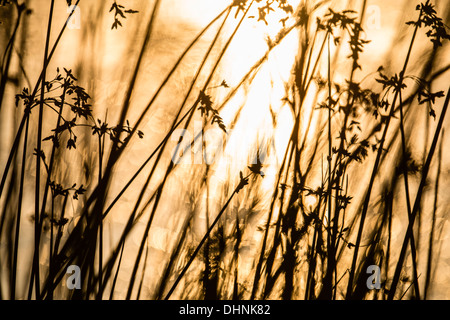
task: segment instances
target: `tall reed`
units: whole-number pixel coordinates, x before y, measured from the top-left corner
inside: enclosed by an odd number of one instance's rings
[[[427,298],[431,295],[439,251],[443,230],[437,222],[445,204],[438,195],[445,186],[443,131],[450,92],[430,90],[440,86],[450,67],[436,64],[439,57],[447,52],[448,29],[429,0],[416,6],[417,20],[408,22],[409,44],[396,50],[405,56],[398,71],[387,56],[376,72],[364,57],[370,42],[364,29],[368,6],[365,0],[360,1],[360,9],[335,7],[327,1],[300,1],[296,8],[287,1],[232,1],[191,38],[148,97],[139,97],[149,54],[154,54],[166,4],[159,0],[135,10],[120,2],[111,1],[112,37],[129,28],[122,19],[144,24],[141,41],[137,45],[115,115],[82,86],[90,71],[59,66],[55,76],[52,62],[76,8],[71,9],[54,42],[51,35],[58,26],[57,2],[52,0],[46,9],[45,40],[42,45],[43,61],[36,84],[17,93],[15,100],[19,120],[4,163],[0,185],[1,204],[0,242],[5,244],[0,262],[0,278],[10,280],[0,285],[0,297],[36,299],[118,299],[158,299],[185,298],[218,299],[378,299]],[[297,50],[280,101],[266,101],[269,108],[251,109],[252,92],[262,89],[260,79],[288,41],[296,41]],[[267,47],[245,70],[237,66],[240,76],[233,84],[224,78],[228,68],[235,68],[230,59],[238,50],[234,47],[248,26],[248,21],[277,31],[266,39]],[[225,160],[227,148],[233,148],[233,139],[243,140],[240,130],[248,119],[256,121],[259,112],[271,120],[271,126],[262,126],[251,133],[249,145],[224,169],[217,163],[202,163],[188,168],[173,160],[179,155],[188,156],[199,144],[203,161],[211,149]],[[18,14],[3,52],[0,88],[0,113],[7,115],[11,99],[6,89],[24,13],[30,13],[23,3],[11,1]],[[167,128],[159,135],[151,135],[152,148],[139,155],[139,163],[128,169],[125,179],[117,172],[144,137],[148,137],[146,121],[157,122],[156,113],[164,111],[158,99],[170,97],[172,112],[164,112]],[[27,207],[29,185],[33,188],[33,254],[24,250]],[[158,225],[165,225],[171,234],[159,259],[151,242],[158,234]],[[422,131],[433,139],[425,142],[422,165],[415,162],[412,143]],[[81,290],[68,291],[66,280],[69,265],[79,266]],[[366,283],[370,266],[380,266],[383,281],[375,291]],[[415,76],[410,74],[421,57],[417,51],[421,37],[427,37],[427,59]],[[219,148],[202,137],[212,127],[221,132]],[[108,227],[126,203],[127,211],[122,213],[123,225],[112,233]],[[189,74],[178,97],[171,91],[180,74]],[[66,164],[64,159],[76,150],[82,153],[83,164]],[[70,170],[85,172],[86,181],[70,181]],[[186,131],[197,130],[188,140],[181,136],[174,145],[173,137],[180,130]],[[275,150],[280,144],[274,142],[279,132],[285,132],[282,150]],[[417,126],[424,113],[417,108],[426,108],[426,127]],[[238,157],[257,158],[250,164],[240,164]],[[278,90],[272,79],[266,78],[272,91]],[[276,164],[263,163],[264,158],[276,158]],[[202,119],[200,129],[193,124],[197,116]],[[24,273],[20,261],[31,261]],[[430,233],[425,238],[421,230],[429,225]],[[187,188],[174,191],[173,183]],[[282,17],[274,26],[273,14]],[[436,176],[429,175],[436,161]],[[282,118],[286,109],[291,118]],[[431,210],[423,204],[433,202]],[[242,54],[251,48],[240,48]]]

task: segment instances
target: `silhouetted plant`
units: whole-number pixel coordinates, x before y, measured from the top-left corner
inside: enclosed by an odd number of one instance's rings
[[[164,162],[172,133],[178,128],[189,129],[197,109],[204,123],[184,151],[178,144],[174,154],[189,152],[207,128],[216,125],[230,137],[246,105],[242,105],[227,125],[220,114],[229,101],[240,91],[250,89],[262,65],[271,59],[271,53],[293,32],[299,32],[299,48],[282,103],[291,111],[293,123],[281,163],[277,165],[271,193],[263,194],[260,188],[266,171],[258,150],[256,160],[243,171],[229,175],[224,185],[214,185],[211,178],[214,165],[199,165],[193,169],[188,209],[170,215],[174,236],[168,241],[160,277],[150,295],[157,299],[172,299],[183,282],[189,289],[180,298],[233,299],[333,299],[402,298],[408,294],[414,298],[426,298],[429,293],[435,255],[433,242],[439,235],[437,222],[439,182],[444,147],[441,139],[437,176],[434,188],[431,233],[427,239],[428,244],[425,291],[420,290],[418,261],[422,248],[415,231],[423,200],[429,172],[442,131],[450,94],[430,89],[434,80],[449,68],[430,73],[436,53],[450,37],[447,28],[429,0],[417,6],[418,20],[408,22],[414,29],[402,69],[396,73],[381,67],[360,80],[357,72],[367,72],[361,58],[368,43],[362,25],[366,4],[364,0],[361,12],[323,8],[326,2],[310,3],[305,1],[296,9],[286,0],[234,0],[198,34],[181,54],[133,124],[128,119],[131,100],[147,50],[150,46],[161,0],[154,3],[152,14],[115,124],[94,115],[97,107],[95,96],[88,93],[71,69],[58,69],[51,79],[48,65],[66,26],[62,28],[54,46],[50,46],[54,4],[51,0],[42,71],[35,86],[23,87],[15,96],[16,112],[22,114],[2,175],[0,194],[4,200],[0,222],[0,239],[10,239],[8,245],[10,299],[18,298],[16,290],[20,235],[27,168],[31,158],[35,161],[34,212],[30,215],[34,226],[34,253],[27,278],[28,299],[58,299],[67,266],[75,263],[82,268],[83,289],[67,296],[72,299],[103,299],[107,291],[111,300],[117,292],[119,273],[124,271],[123,256],[134,228],[148,214],[131,269],[125,298],[146,298],[145,282],[155,274],[148,274],[149,264],[154,262],[149,245],[149,236],[168,192],[169,179],[175,179],[174,171],[183,169],[175,162]],[[126,181],[114,172],[121,158],[127,157],[133,137],[144,138],[143,123],[161,92],[167,89],[188,53],[218,20],[220,24],[207,45],[180,104],[174,107],[175,114],[166,132]],[[273,13],[281,14],[276,35],[266,38],[267,49],[236,84],[230,84],[218,74],[222,60],[244,20],[250,18],[268,27]],[[137,178],[145,173],[142,184],[135,189],[136,198],[126,213],[126,221],[115,242],[107,249],[104,242],[104,221]],[[417,160],[410,145],[415,128],[417,110],[423,110],[437,122],[430,148],[426,144],[422,160]],[[97,157],[85,170],[97,173],[97,180],[70,181],[73,177],[61,175],[63,158],[82,150]],[[414,58],[412,49],[421,28],[432,43],[434,52],[420,76],[407,75],[407,67]],[[4,102],[4,91],[21,14],[28,9],[16,1],[2,0],[0,5],[14,4],[19,13],[15,28],[3,55],[0,101]],[[365,287],[366,267],[373,264],[383,265],[386,277],[379,292],[371,292]],[[393,257],[392,217],[400,217],[407,226],[399,258]],[[114,1],[108,12],[115,14],[111,29],[117,29],[128,16],[137,12]],[[206,227],[201,233],[200,241],[193,236],[195,220],[206,215]],[[348,65],[339,66],[346,77],[336,81],[340,51],[345,49]],[[251,251],[245,259],[251,260],[249,271],[239,269],[243,247]],[[279,114],[270,107],[273,128],[267,130],[268,135],[276,133]],[[78,220],[68,214],[68,208],[73,200],[78,201]],[[43,266],[42,249],[49,242],[48,270]],[[410,180],[413,174],[420,183],[412,200]],[[233,15],[237,22],[227,38],[224,32]],[[118,194],[110,195],[108,187],[117,180],[120,184]],[[199,84],[213,51],[215,57],[205,79]],[[404,267],[409,249],[412,262],[411,273]],[[222,196],[212,207],[211,189]],[[222,90],[227,96],[220,102],[215,90]],[[29,128],[36,128],[36,141],[29,136]],[[442,110],[435,107],[440,98],[445,98]],[[327,9],[323,16],[317,17],[317,8]],[[366,170],[371,174],[367,182],[361,180]],[[30,116],[37,116],[37,123],[30,122]],[[398,207],[404,199],[407,209]],[[396,261],[395,270],[391,269],[392,259]],[[199,204],[205,195],[205,208]]]
[[[111,27],[111,29],[117,29],[119,25],[121,28],[122,26],[122,22],[121,24],[120,18],[126,19],[126,14],[134,14],[140,12],[132,9],[127,9],[122,5],[118,4],[115,0],[114,1],[109,11],[110,12],[114,10],[114,21]]]

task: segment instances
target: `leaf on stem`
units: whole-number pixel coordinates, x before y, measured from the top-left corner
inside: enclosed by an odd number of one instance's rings
[[[241,170],[240,173],[240,181],[237,187],[236,188],[236,193],[237,193],[244,188],[245,185],[248,185],[248,178],[243,176],[243,174]]]

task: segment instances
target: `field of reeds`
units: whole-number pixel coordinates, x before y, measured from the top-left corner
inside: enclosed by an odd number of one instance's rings
[[[450,167],[447,111],[450,99],[450,63],[449,34],[450,8],[446,1],[326,0],[147,0],[0,0],[0,300],[128,299],[164,300],[171,299],[241,300],[450,299],[450,215]]]

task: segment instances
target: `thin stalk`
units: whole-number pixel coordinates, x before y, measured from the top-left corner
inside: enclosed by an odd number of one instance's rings
[[[103,259],[103,221],[102,217],[100,217],[99,228],[99,241],[98,246],[99,250],[98,257],[98,272],[99,286],[98,299],[102,301],[103,289],[102,281]],[[102,161],[103,157],[102,148],[102,138],[100,134],[98,134],[98,144],[99,152],[98,150],[99,158],[98,160],[99,162],[98,183],[100,184],[102,180]],[[101,215],[101,210],[99,214]]]
[[[56,150],[56,145],[57,144],[53,143],[50,157],[48,173],[47,174],[46,184],[44,189],[44,193],[43,200],[41,207],[41,217],[44,216],[46,204],[47,199],[51,181],[51,177],[53,170],[55,158]],[[62,116],[64,108],[65,99],[67,87],[64,82],[63,88],[63,92],[61,96],[61,103],[55,128],[59,127],[62,119],[64,120]],[[50,277],[52,274],[53,267],[53,263],[52,259],[54,255],[50,254],[49,259],[50,273]],[[51,220],[51,232],[53,232],[53,223]],[[55,132],[54,138],[57,139],[57,132]],[[52,199],[52,207],[54,200],[53,195],[51,195]],[[49,294],[50,298],[52,295],[52,291],[50,291]],[[52,240],[51,242],[50,249],[52,246]]]
[[[327,39],[329,32],[327,31],[324,36],[321,46],[319,50],[318,55],[315,60],[314,65],[309,78],[306,83],[306,86],[302,87],[302,91],[305,93],[307,92],[313,79],[314,79],[314,74],[316,74],[316,71],[319,65],[319,63],[321,59],[322,54],[326,44],[327,44]],[[305,73],[305,81],[307,75]],[[304,95],[303,99],[305,97]]]
[[[118,264],[118,266],[116,270],[111,288],[109,300],[113,300],[113,297],[116,283],[122,260],[124,250],[125,242],[122,242],[120,252]]]
[[[312,55],[314,47],[316,42],[317,36],[319,33],[319,31],[316,27],[311,45],[310,46],[309,54],[308,55],[306,64],[306,68],[304,72],[304,76],[302,80],[302,84],[305,84],[307,79],[308,74],[311,63]],[[314,70],[313,73],[311,76],[311,78],[314,74]]]
[[[409,290],[413,284],[414,283],[417,282],[418,280],[419,279],[415,279],[408,287],[402,295],[399,300],[402,300],[403,298]],[[420,278],[420,275],[419,276]]]
[[[184,275],[189,268],[192,263],[195,259],[198,253],[210,235],[215,226],[218,222],[234,196],[237,193],[239,186],[235,188],[235,189],[221,210],[218,214],[213,222],[200,242],[194,251],[189,260],[178,276],[168,293],[163,300],[168,300],[174,291]],[[244,179],[248,178],[252,174],[250,174]]]
[[[31,104],[25,107],[25,111],[15,137],[14,142],[11,148],[5,168],[3,172],[2,179],[0,183],[0,198],[2,193],[11,164],[14,156],[17,150],[18,146],[23,130],[26,120],[33,105],[32,104],[37,93],[43,77],[43,70],[41,73],[35,85],[32,93],[30,98]],[[47,59],[47,63],[49,63],[52,57],[66,28],[68,22],[74,13],[75,9],[73,9],[70,13],[57,38],[49,54]],[[77,6],[81,0],[77,0],[75,6]]]
[[[297,25],[293,25],[287,29],[285,33],[281,36],[277,40],[253,66],[249,70],[241,79],[237,85],[233,88],[217,109],[219,111],[223,109],[224,107],[238,91],[238,89],[242,87],[245,82],[253,76],[253,78],[255,74],[259,69],[268,59],[270,54],[275,47],[279,45],[282,41],[289,33],[295,29]]]
[[[294,240],[292,236],[295,225],[297,220],[298,210],[294,204],[302,188],[302,181],[298,181],[302,176],[299,166],[300,164],[300,153],[298,147],[298,140],[300,129],[300,113],[302,104],[300,104],[296,119],[297,123],[295,127],[295,134],[292,143],[292,150],[291,152],[294,156],[292,165],[293,167],[293,184],[285,214],[283,217],[283,226],[286,226],[290,236],[287,240],[285,246],[283,270],[284,270],[285,286],[282,295],[282,299],[291,301],[294,290],[294,270],[296,265],[297,257]],[[280,212],[279,219],[282,215],[280,210]],[[281,220],[279,220],[279,225],[281,225]],[[279,209],[283,209],[281,205]]]
[[[208,25],[203,28],[199,33],[186,48],[180,56],[159,87],[148,103],[133,127],[130,135],[133,135],[141,123],[153,104],[176,70],[186,55],[192,48],[200,39],[203,35],[216,21],[230,9],[230,6],[227,7],[213,19],[210,21]],[[125,149],[126,146],[130,140],[127,140],[124,144],[124,146],[121,146],[121,150]]]
[[[50,9],[47,27],[47,33],[44,54],[43,68],[42,72],[41,91],[39,107],[37,142],[37,147],[36,147],[38,154],[36,158],[35,206],[35,225],[33,266],[34,272],[32,271],[34,278],[35,293],[36,299],[39,299],[40,287],[39,263],[40,257],[40,237],[41,231],[40,216],[40,189],[41,167],[41,160],[39,154],[41,151],[43,121],[45,85],[46,74],[48,63],[48,55],[53,14],[54,4],[54,0],[51,0]],[[31,292],[33,284],[31,280],[30,285],[29,298],[31,298]],[[30,278],[33,279],[33,276]]]
[[[119,122],[119,126],[122,126],[125,122],[126,117],[129,107],[130,100],[135,87],[136,82],[139,69],[143,60],[145,51],[146,51],[152,35],[155,22],[160,6],[161,0],[156,0],[154,5],[150,19],[146,29],[144,41],[141,48],[134,70],[127,89],[121,111]],[[111,148],[112,153],[116,151],[119,140],[115,140]],[[106,167],[106,171],[109,172],[110,166],[112,165],[111,161],[117,157],[110,156],[108,164]]]
[[[102,177],[98,185],[96,201],[94,208],[94,212],[101,212],[94,219],[88,228],[89,239],[98,239],[97,231],[103,219],[104,215],[102,214],[107,191],[108,182],[110,179],[112,174],[112,170],[119,157],[121,152],[118,144],[120,139],[115,139],[110,150],[110,154],[106,163],[104,172],[102,173]],[[127,88],[121,109],[118,125],[119,127],[123,126],[130,105],[130,101],[133,91],[134,91],[138,73],[144,57],[144,54],[147,48],[153,33],[154,24],[158,13],[161,1],[160,0],[156,0],[148,23],[146,28],[144,40],[141,46],[137,61],[134,67],[132,75]],[[87,253],[89,261],[93,261],[95,257],[95,250]],[[88,295],[91,291],[91,287],[88,287]],[[83,269],[89,268],[89,265],[85,265]],[[94,277],[89,277],[89,283],[91,283],[92,278]]]
[[[144,232],[141,242],[133,269],[131,274],[128,288],[126,298],[126,300],[130,300],[136,277],[142,255],[146,242],[149,232],[151,226],[156,212],[156,206],[160,199],[163,187],[167,179],[164,179],[156,193],[155,202]]]
[[[12,235],[11,236],[10,225],[12,229],[10,221],[8,221],[12,219],[7,219],[8,213],[6,212],[9,206],[9,201],[5,201],[3,205],[2,212],[0,219],[0,237],[2,233],[6,222],[6,231],[9,233],[6,235],[7,239],[11,239]],[[16,179],[12,179],[12,180],[8,187],[6,195],[8,199],[12,199],[15,189]],[[11,259],[11,254],[12,250],[8,247],[8,257],[3,257],[4,255],[0,255],[0,267],[3,268],[3,260],[1,259],[7,260],[8,264],[6,268],[10,269]],[[0,280],[0,300],[3,300],[2,289],[2,283]],[[16,166],[13,167],[13,176],[17,175],[16,174]],[[9,241],[8,245],[11,246],[12,241]]]
[[[328,41],[327,68],[328,90],[328,99],[329,103],[328,108],[328,137],[328,154],[327,158],[328,168],[328,178],[327,201],[328,215],[327,250],[328,257],[327,266],[327,271],[323,280],[324,288],[321,293],[326,295],[321,294],[321,298],[330,299],[332,291],[332,277],[335,261],[335,253],[334,244],[332,238],[332,233],[331,224],[338,226],[336,220],[335,222],[332,216],[332,187],[333,189],[332,180],[332,135],[331,122],[332,114],[331,116],[332,108],[331,82],[330,43],[330,34],[328,34]]]
[[[422,195],[426,183],[426,179],[431,165],[431,163],[443,125],[444,120],[448,107],[450,100],[450,86],[449,88],[446,97],[436,129],[430,149],[428,153],[427,158],[422,170],[422,174],[420,183],[418,189],[408,226],[404,239],[395,271],[390,291],[388,297],[389,301],[394,298],[395,292],[397,287],[405,257],[407,249],[408,243],[413,234],[413,227],[416,215],[420,207]]]
[[[148,22],[145,34],[145,39],[141,47],[139,55],[129,84],[124,99],[119,120],[119,127],[123,125],[128,111],[130,101],[134,88],[137,77],[142,61],[153,31],[154,22],[156,19],[161,0],[156,0],[152,12],[149,22]],[[96,210],[103,211],[104,199],[100,199],[105,197],[106,186],[111,174],[111,171],[115,163],[118,159],[123,149],[124,148],[118,148],[118,139],[116,139],[111,147],[111,152],[105,167],[105,171],[103,175],[103,180],[99,186],[97,193],[98,200],[96,204]],[[104,216],[99,219],[103,219]]]
[[[280,231],[282,226],[283,219],[286,215],[291,213],[289,211],[283,215],[284,201],[286,195],[286,190],[284,187],[280,195],[280,207],[278,211],[276,227],[275,227],[272,244],[269,255],[265,259],[266,264],[264,269],[265,277],[266,281],[264,289],[263,298],[266,298],[270,293],[275,282],[276,277],[280,275],[286,266],[286,264],[283,264],[283,269],[280,265],[279,273],[275,273],[275,276],[271,276],[275,258],[282,240]],[[295,161],[291,160],[295,151],[293,149],[295,148],[289,148],[289,159],[287,163],[287,167],[285,169],[285,179],[283,184],[286,185],[289,178],[289,170]],[[258,281],[255,281],[253,288],[254,295],[256,295],[259,283],[261,276],[254,278]],[[287,291],[286,288],[283,292],[283,298],[287,300]],[[266,256],[265,251],[265,245],[264,248],[264,255],[261,255],[262,251],[261,251],[259,259]],[[268,235],[268,231],[270,228],[270,222],[267,228],[266,232]],[[273,215],[273,208],[271,208],[270,214]],[[289,205],[291,202],[292,197],[288,204],[288,211],[289,209]],[[262,262],[265,260],[261,260],[261,268],[262,266]],[[285,282],[289,283],[286,278]],[[253,295],[252,299],[256,298]],[[292,140],[290,143],[294,143]],[[286,271],[285,273],[285,279],[286,277]],[[281,167],[283,170],[284,166]]]
[[[227,7],[206,26],[189,45],[181,55],[152,98],[136,123],[131,134],[132,135],[139,125],[155,100],[173,74],[184,57],[201,37],[230,7]],[[171,129],[165,137],[148,158],[144,162],[127,183],[121,190],[117,196],[115,197],[102,216],[103,220],[113,207],[121,197],[158,151],[163,147],[170,137],[174,129],[179,126],[195,107],[198,102],[198,100],[192,108],[187,111],[186,113],[178,122],[174,123]],[[117,157],[119,157],[120,153],[124,150],[130,139],[127,139],[120,149],[117,150]],[[97,188],[87,202],[91,204],[93,200],[97,195],[99,191],[97,186]],[[115,278],[116,278],[120,267],[120,260],[119,263]],[[120,251],[123,252],[123,243]],[[112,292],[110,298],[112,300]]]
[[[192,221],[193,216],[192,212],[185,220],[181,228],[181,234],[178,238],[177,243],[174,250],[171,251],[171,256],[167,259],[167,263],[164,269],[165,270],[160,280],[156,290],[155,289],[156,295],[156,299],[159,300],[163,297],[166,286],[174,265],[176,264],[178,258],[183,247],[183,244],[185,240],[189,230],[189,226]]]
[[[205,261],[204,261],[203,284],[205,295],[205,300],[209,300],[209,288],[210,290],[209,282],[209,278],[211,270],[210,260],[209,262],[210,255],[211,239],[208,235],[206,242],[204,250],[204,257]],[[209,214],[209,185],[207,180],[207,176],[209,172],[209,166],[207,163],[206,167],[206,171],[204,180],[205,180],[206,195],[205,204],[205,225],[207,231],[210,223]],[[206,141],[203,141],[203,149],[206,156]],[[203,126],[205,126],[205,120]]]
[[[239,267],[239,249],[241,241],[241,237],[242,237],[240,228],[239,223],[239,213],[240,212],[236,211],[236,240],[234,248],[234,261],[235,265],[234,272],[233,293],[232,299],[234,300],[238,300],[240,296],[239,291],[238,275],[239,275],[238,269]]]
[[[23,191],[25,171],[28,139],[29,123],[29,119],[27,116],[26,125],[22,157],[22,164],[20,180],[18,200],[18,205],[16,221],[15,234],[14,246],[13,257],[13,264],[11,286],[11,297],[10,295],[11,300],[16,300],[16,283],[17,273],[18,253],[20,229],[21,218],[23,197]]]
[[[260,274],[264,258],[266,245],[269,229],[270,222],[272,218],[272,214],[274,205],[277,198],[279,184],[288,154],[290,154],[288,164],[286,171],[286,180],[288,175],[289,170],[288,170],[294,150],[298,150],[295,147],[294,138],[297,132],[298,136],[298,128],[299,114],[295,118],[295,124],[290,136],[289,143],[292,144],[290,149],[288,144],[288,146],[285,152],[282,165],[278,174],[277,182],[275,186],[274,194],[272,196],[271,206],[267,222],[259,258],[255,273],[255,277],[253,283],[253,287],[251,297],[250,299],[253,300],[256,294],[260,278]],[[305,88],[304,83],[298,85],[305,89],[301,90],[299,87],[300,92],[306,93],[308,89],[316,69],[318,65],[318,58],[315,63],[312,71],[311,76]],[[321,56],[326,40],[327,32],[321,47],[319,51],[319,57]],[[271,267],[267,266],[266,271],[267,274],[270,275],[270,268]],[[280,207],[279,220],[281,217],[281,209]],[[282,192],[282,199],[284,196],[284,189]],[[303,147],[299,150],[303,150]],[[310,55],[312,52],[310,50]],[[300,101],[300,106],[302,103]],[[304,95],[301,97],[304,98]],[[305,76],[306,79],[306,73]]]
[[[50,275],[52,268],[53,270],[53,259],[54,251],[53,253],[54,233],[54,229],[53,231],[54,223],[54,207],[55,199],[52,191],[51,207],[50,222],[50,232],[49,251],[49,273]],[[53,291],[50,293],[47,298],[51,300],[53,299]]]
[[[26,110],[23,117],[22,118],[17,131],[13,144],[6,163],[5,168],[3,172],[2,179],[0,183],[0,198],[1,196],[7,179],[8,173],[15,155],[16,155],[16,150],[18,149],[22,133],[23,130],[27,121],[29,110]]]
[[[395,92],[389,115],[387,118],[381,140],[380,139],[375,162],[373,166],[369,184],[367,189],[361,214],[357,237],[355,245],[351,268],[350,270],[346,296],[348,300],[351,297],[353,289],[353,283],[358,255],[358,252],[361,241],[365,220],[369,206],[371,193],[375,180],[383,151],[384,143],[386,139],[390,121],[393,116],[398,96],[398,90],[395,90]],[[399,91],[403,81],[406,70],[411,54],[413,45],[415,41],[418,29],[418,25],[416,24],[414,31],[408,50],[402,70],[399,76],[399,85],[400,83]],[[419,18],[421,17],[423,11],[420,11]]]
[[[270,226],[270,221],[272,220],[273,212],[274,207],[277,200],[279,185],[285,165],[289,166],[292,153],[288,152],[292,149],[288,147],[292,142],[292,138],[295,132],[293,129],[288,145],[284,154],[283,160],[278,173],[276,182],[269,211],[265,227],[264,237],[263,238],[258,261],[255,271],[255,276],[253,282],[253,286],[251,295],[250,300],[254,299],[256,295],[261,274],[262,267],[265,255],[266,248]],[[281,199],[285,198],[284,197],[284,188],[281,194]],[[285,178],[286,180],[287,182],[287,175]],[[287,159],[289,155],[289,160]]]
[[[405,192],[405,196],[407,208],[408,217],[411,218],[411,208],[409,191],[408,174],[406,159],[406,139],[404,129],[404,123],[402,95],[400,91],[399,95],[400,109],[399,107],[400,113],[400,130],[401,134],[402,154],[401,166],[403,170],[404,184]],[[411,255],[413,267],[413,271],[414,287],[415,291],[416,299],[420,299],[420,294],[418,282],[417,266],[416,253],[415,242],[414,237],[411,237],[410,245],[411,247]]]
[[[444,128],[442,131],[442,136],[439,149],[438,160],[438,165],[434,189],[434,193],[433,213],[431,223],[431,230],[429,236],[429,240],[427,260],[426,276],[424,292],[424,300],[426,300],[432,275],[431,270],[433,255],[433,251],[434,247],[433,246],[435,230],[438,205],[438,195],[440,179],[442,160],[442,150],[444,138]],[[428,119],[428,113],[427,116]]]
[[[160,149],[164,147],[171,136],[173,132],[191,113],[195,108],[199,101],[199,99],[197,99],[190,109],[185,113],[181,119],[175,122],[178,117],[188,98],[190,93],[194,86],[195,82],[199,75],[203,67],[215,41],[214,40],[203,60],[194,78],[191,82],[190,88],[187,93],[184,101],[182,104],[171,128],[161,142],[144,162],[121,190],[108,207],[103,214],[103,220],[106,216],[121,197],[154,156]],[[160,90],[168,80],[175,70],[178,63],[180,63],[184,55],[196,41],[200,38],[201,34],[213,24],[223,13],[221,13],[205,28],[191,44],[182,56],[180,56],[179,60],[167,77],[157,92],[157,94]],[[148,109],[156,98],[156,96],[154,96],[147,107]],[[226,9],[229,10],[230,6]]]
[[[336,251],[338,247],[336,240],[338,230],[339,214],[340,212],[339,197],[340,190],[339,177],[346,170],[346,166],[342,164],[343,152],[345,146],[347,125],[351,109],[355,101],[355,97],[349,90],[349,97],[344,112],[344,118],[339,136],[340,140],[340,143],[336,157],[335,164],[333,171],[333,175],[331,175],[331,140],[329,147],[329,188],[332,189],[332,184],[335,179],[335,175],[338,175],[335,190],[335,201],[334,216],[331,218],[331,194],[332,190],[329,190],[328,201],[329,199],[329,221],[334,225],[329,227],[330,232],[329,233],[330,237],[329,241],[330,247],[328,251],[327,276],[329,282],[324,284],[329,288],[331,287],[333,270],[336,278]],[[362,7],[359,19],[360,23],[355,22],[353,25],[353,35],[349,31],[351,40],[350,43],[353,41],[358,42],[360,38],[360,34],[362,30],[361,25],[364,17],[366,6],[366,0],[363,0]],[[352,67],[350,72],[349,85],[353,84],[354,75],[358,67],[357,61],[359,57],[357,50],[355,55],[352,54]],[[328,78],[329,100],[331,104],[331,83],[330,70],[328,70]],[[328,69],[330,69],[330,62],[328,59]],[[331,139],[331,132],[330,130],[328,139]],[[328,48],[330,45],[330,39],[328,39]],[[327,294],[330,295],[331,291]]]
[[[137,270],[141,256],[144,242],[147,236],[162,193],[164,184],[174,166],[173,162],[170,163],[160,187],[157,193],[155,203],[148,223],[147,224],[141,244],[131,276],[130,283],[127,294],[127,299],[130,298]],[[194,78],[191,82],[191,85],[180,108],[175,121],[178,117],[186,102],[204,65],[216,42],[227,20],[231,10],[228,10],[227,14],[223,21],[200,66]],[[221,59],[232,39],[240,24],[239,24],[225,46],[216,62],[215,66],[211,72],[209,77],[204,86],[203,91],[206,89]],[[185,115],[189,115],[184,128],[186,129],[193,115],[196,106],[199,101],[198,97],[195,103]],[[162,152],[168,140],[164,139],[163,144],[148,179],[149,180],[153,173],[162,155]],[[179,145],[178,144],[174,154],[177,154]],[[176,128],[174,127],[170,131],[172,131]]]
[[[60,223],[58,226],[58,230],[57,234],[53,251],[53,254],[56,255],[58,254],[59,246],[62,236],[64,227],[62,221],[64,220],[65,216],[65,211],[69,195],[67,192],[64,196],[64,198],[61,210],[60,217]]]
[[[135,174],[131,180],[129,181],[125,187],[114,200],[108,208],[103,216],[103,219],[115,203],[120,197],[126,189],[150,160],[159,149],[164,146],[171,133],[175,127],[177,127],[189,114],[188,122],[192,115],[192,111],[193,111],[198,102],[198,98],[192,107],[183,117],[182,119],[175,124],[167,135],[164,139],[156,149],[144,163]],[[211,79],[213,74],[225,51],[243,19],[242,19],[239,24],[232,36],[230,38],[225,47],[222,51],[210,76],[205,85],[205,88]],[[153,212],[149,221],[150,225],[152,220],[154,213]],[[164,185],[162,183],[158,191]],[[155,210],[156,206],[155,206],[153,211]],[[140,254],[138,254],[139,259]]]
[[[3,99],[7,81],[8,81],[8,77],[9,69],[11,61],[12,53],[17,32],[20,24],[21,18],[24,9],[21,5],[19,6],[16,1],[15,4],[18,16],[14,28],[13,32],[6,46],[5,52],[2,61],[1,69],[0,70],[1,74],[0,87],[0,110],[1,110]]]
[[[149,248],[148,242],[147,241],[146,250],[146,251],[144,259],[144,264],[142,272],[142,275],[138,290],[136,300],[139,300],[141,293],[141,292],[143,285],[146,269],[148,260],[148,256]]]
[[[116,260],[120,252],[119,262],[116,270],[112,287],[110,297],[110,301],[112,298],[116,280],[120,269],[123,251],[124,250],[125,240],[127,236],[137,221],[140,219],[150,203],[151,203],[157,194],[157,193],[160,188],[159,186],[144,206],[136,216],[137,207],[141,200],[138,200],[132,214],[131,214],[125,227],[121,237],[116,248],[111,255],[111,256],[105,266],[104,270],[103,283],[103,287],[105,287],[107,280],[110,276]],[[143,191],[141,191],[140,199],[143,195]],[[68,244],[67,247],[71,247]],[[145,186],[148,184],[146,182]],[[73,239],[70,240],[73,241]]]

